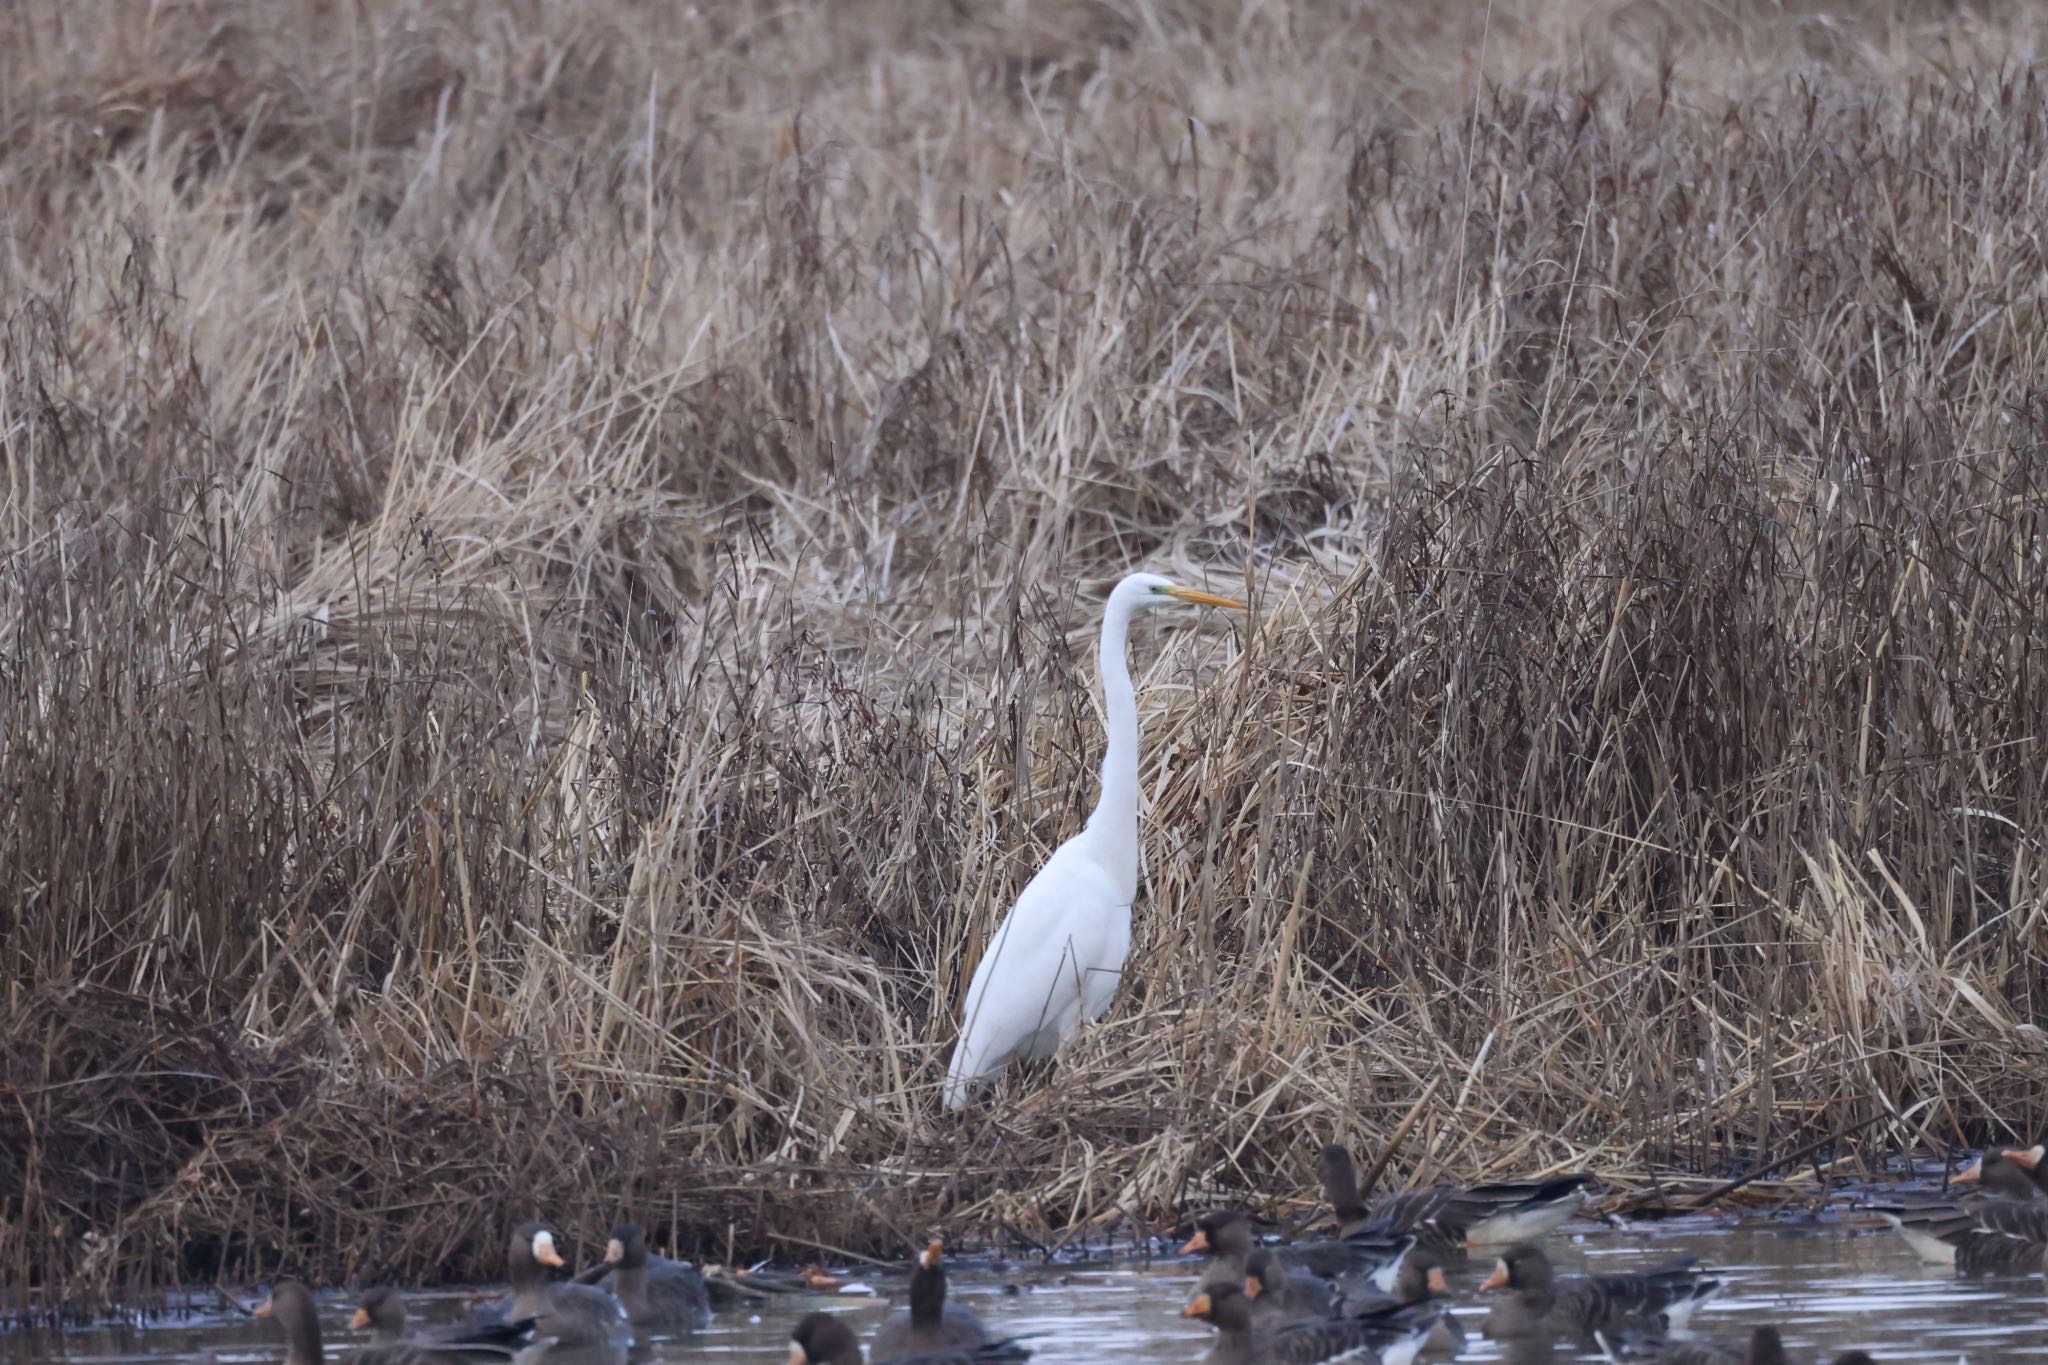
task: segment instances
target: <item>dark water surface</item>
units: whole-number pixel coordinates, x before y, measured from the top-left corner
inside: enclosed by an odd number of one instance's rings
[[[1726,1287],[1695,1316],[1689,1336],[1736,1342],[1759,1322],[1780,1326],[1796,1360],[1830,1359],[1836,1351],[1858,1346],[1885,1360],[2048,1361],[2048,1299],[2042,1275],[1960,1279],[1950,1271],[1924,1267],[1896,1234],[1843,1225],[1783,1224],[1754,1219],[1738,1224],[1703,1219],[1630,1232],[1567,1226],[1545,1244],[1561,1272],[1631,1270],[1690,1253],[1717,1270]],[[1198,1279],[1196,1263],[1170,1259],[1143,1266],[1089,1268],[1013,1265],[999,1273],[967,1262],[954,1266],[951,1291],[1000,1333],[1040,1333],[1035,1362],[1190,1361],[1206,1349],[1210,1331],[1177,1315]],[[230,1318],[218,1310],[184,1320],[0,1336],[0,1365],[126,1365],[273,1365],[282,1358],[282,1335],[268,1322]],[[885,1303],[841,1297],[721,1312],[708,1330],[688,1339],[654,1338],[635,1348],[632,1360],[649,1365],[731,1360],[780,1361],[786,1357],[790,1324],[806,1310],[824,1305],[850,1313],[864,1337],[889,1311]],[[1501,1349],[1478,1334],[1486,1298],[1471,1291],[1491,1268],[1491,1258],[1478,1257],[1451,1275],[1456,1307],[1473,1336],[1462,1360],[1501,1360]],[[329,1357],[338,1359],[361,1340],[344,1327],[350,1310],[346,1294],[322,1295]],[[424,1293],[410,1296],[416,1318],[441,1321],[461,1315],[467,1295]],[[867,1281],[885,1291],[904,1282],[885,1278]]]

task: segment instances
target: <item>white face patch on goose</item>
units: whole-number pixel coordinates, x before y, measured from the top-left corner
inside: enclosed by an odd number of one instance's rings
[[[542,1229],[535,1233],[532,1243],[532,1253],[535,1259],[545,1262],[549,1254],[554,1252],[554,1240],[550,1231]]]

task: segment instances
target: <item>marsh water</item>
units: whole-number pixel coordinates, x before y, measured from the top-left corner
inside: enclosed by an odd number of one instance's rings
[[[1837,1351],[1859,1346],[1884,1360],[2048,1361],[2048,1298],[2041,1275],[1960,1279],[1952,1271],[1922,1266],[1897,1235],[1846,1221],[1699,1219],[1619,1230],[1569,1224],[1547,1241],[1560,1272],[1638,1269],[1689,1253],[1715,1269],[1725,1288],[1694,1317],[1688,1336],[1734,1342],[1765,1321],[1781,1327],[1795,1360],[1831,1359]],[[1170,1256],[1152,1260],[1060,1265],[963,1262],[953,1267],[950,1292],[1003,1334],[1036,1334],[1034,1362],[1189,1361],[1206,1349],[1211,1332],[1176,1315],[1197,1281],[1198,1263]],[[189,1317],[52,1332],[0,1334],[0,1365],[183,1365],[271,1365],[282,1358],[283,1341],[271,1324],[231,1316],[217,1306]],[[789,1326],[804,1312],[821,1305],[850,1313],[864,1338],[889,1310],[883,1300],[843,1296],[720,1312],[709,1329],[690,1338],[645,1340],[630,1359],[652,1365],[787,1358]],[[1486,1303],[1471,1290],[1492,1266],[1489,1258],[1477,1258],[1450,1276],[1457,1310],[1472,1336],[1460,1360],[1501,1360],[1503,1352],[1479,1333]],[[337,1358],[360,1339],[346,1330],[348,1299],[339,1292],[321,1296],[329,1355]],[[411,1295],[416,1318],[444,1321],[462,1314],[468,1295],[445,1292]],[[863,1281],[882,1293],[902,1287],[900,1276],[881,1274]]]

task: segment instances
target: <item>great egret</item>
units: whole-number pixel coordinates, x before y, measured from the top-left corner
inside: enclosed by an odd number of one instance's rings
[[[1174,601],[1243,611],[1241,602],[1177,585],[1158,575],[1137,572],[1120,580],[1107,599],[1098,653],[1107,731],[1099,800],[1082,830],[1060,846],[1027,885],[991,939],[974,974],[965,1000],[960,1034],[943,1088],[946,1108],[962,1109],[977,1083],[998,1076],[1013,1061],[1049,1057],[1087,1021],[1098,1019],[1112,1003],[1128,953],[1138,870],[1138,720],[1135,691],[1126,662],[1128,628],[1135,612]]]

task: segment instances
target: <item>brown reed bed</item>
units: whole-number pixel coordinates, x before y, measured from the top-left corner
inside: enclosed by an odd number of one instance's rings
[[[1421,1098],[1394,1179],[1471,1178],[1589,1163],[1632,1192],[1648,1170],[1720,1172],[1869,1120],[1837,1163],[2048,1127],[2048,936],[2041,730],[2048,707],[2044,92],[2029,9],[1758,5],[1700,20],[1665,7],[1015,4],[945,8],[372,3],[164,4],[123,20],[50,0],[0,18],[0,860],[0,1279],[15,1318],[229,1276],[488,1278],[504,1222],[537,1209],[587,1235],[625,1209],[688,1254],[893,1253],[928,1226],[1055,1245],[1170,1219],[1182,1205],[1297,1194],[1321,1140],[1377,1147]],[[1150,623],[1142,633],[1147,875],[1122,1003],[1059,1067],[961,1121],[935,1107],[957,996],[995,917],[1090,803],[1098,737],[1088,652],[1100,587],[1139,564],[1252,595],[1250,627]]]

